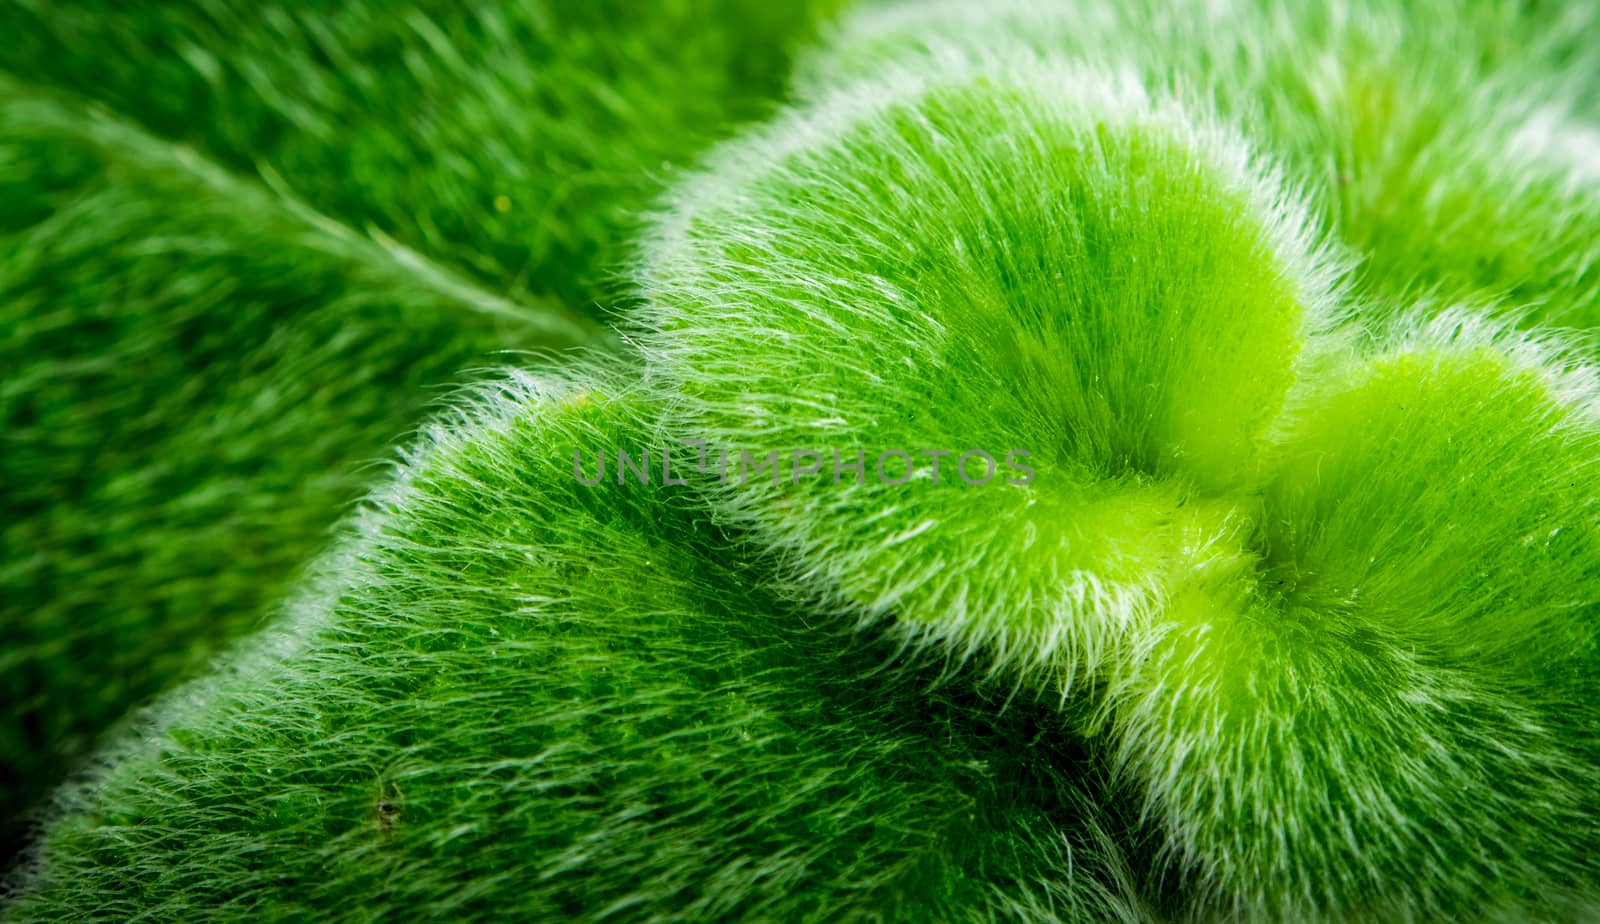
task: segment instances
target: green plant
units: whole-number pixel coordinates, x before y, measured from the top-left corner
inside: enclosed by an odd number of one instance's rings
[[[984,8],[937,1],[862,7],[801,61],[795,103],[703,156],[644,217],[642,176],[609,214],[574,219],[585,247],[541,250],[576,293],[635,236],[622,358],[497,376],[430,425],[272,625],[136,719],[56,799],[7,911],[17,921],[109,917],[958,920],[1585,920],[1600,910],[1600,512],[1600,385],[1589,339],[1549,324],[1595,325],[1600,190],[1587,155],[1599,117],[1591,49],[1572,37],[1597,14],[1587,5],[1443,2],[1007,4]],[[62,130],[103,161],[108,136],[160,153],[131,204],[94,209],[164,228],[145,206],[185,192],[218,239],[299,241],[278,266],[328,267],[306,284],[350,300],[397,284],[351,253],[375,243],[362,235],[298,238],[203,204],[211,167],[169,186],[186,157],[122,123],[88,120],[35,99],[13,121],[53,127],[0,160],[26,164]],[[263,149],[270,176],[313,183],[321,136],[235,149],[222,129],[208,151]],[[11,183],[28,196],[81,183],[73,153],[41,158]],[[267,15],[263,34],[319,36],[349,26]],[[257,277],[242,255],[182,297]],[[446,248],[440,271],[490,284],[482,262]],[[438,245],[431,232],[390,215],[418,248]],[[140,279],[142,255],[94,276]],[[58,401],[67,421],[96,399],[87,391]],[[676,62],[668,41],[628,60]],[[472,232],[486,254],[507,243],[490,227]],[[355,75],[352,113],[378,104]],[[226,343],[198,367],[228,369]],[[51,241],[31,218],[20,241]]]
[[[591,310],[627,224],[663,181],[666,161],[685,156],[778,91],[789,45],[803,36],[829,4],[714,1],[650,6],[533,2],[510,5],[331,3],[315,9],[251,3],[99,4],[0,2],[0,209],[0,562],[0,857],[9,857],[29,806],[129,707],[203,665],[224,643],[260,623],[342,515],[378,477],[378,464],[452,385],[510,353],[614,344]]]
[[[765,113],[785,84],[789,55],[842,0],[665,0],[643,6],[622,0],[579,3],[416,0],[400,5],[371,2],[184,2],[131,5],[110,0],[65,5],[49,0],[10,0],[0,8],[0,29],[13,38],[0,51],[0,71],[104,103],[156,137],[191,147],[230,172],[274,175],[320,213],[357,229],[372,228],[502,296],[541,304],[547,312],[593,317],[612,306],[610,278],[629,229],[675,167],[738,123]]]
[[[1332,278],[1299,206],[1199,109],[1148,99],[1131,80],[1084,73],[1009,46],[966,68],[935,48],[927,65],[882,69],[716,154],[702,174],[679,188],[641,263],[647,365],[671,396],[668,431],[718,447],[840,446],[882,463],[884,450],[954,450],[857,481],[803,474],[706,486],[718,510],[788,559],[806,591],[922,645],[942,646],[1042,690],[1097,702],[1096,727],[1183,875],[1228,914],[1277,920],[1452,919],[1483,913],[1540,917],[1594,900],[1600,757],[1587,730],[1600,718],[1600,625],[1593,596],[1600,574],[1591,474],[1600,458],[1594,372],[1569,353],[1455,310],[1393,323],[1362,337],[1333,323],[1352,296]],[[957,478],[959,453],[1028,450],[1033,479]]]
[[[433,426],[287,617],[226,669],[191,686],[152,713],[160,734],[127,741],[107,754],[108,769],[62,799],[72,810],[43,840],[40,874],[10,911],[16,921],[86,917],[226,920],[389,919],[599,920],[617,916],[699,921],[721,918],[950,921],[1068,914],[1088,920],[1139,920],[1133,877],[1085,789],[1095,772],[1050,710],[1008,708],[954,684],[931,686],[916,672],[883,667],[893,648],[833,616],[788,609],[764,590],[761,569],[730,553],[731,539],[699,518],[683,492],[632,483],[585,487],[572,477],[572,452],[645,442],[654,408],[617,373],[596,370],[543,381],[521,375],[486,388]]]
[[[1587,328],[1600,325],[1600,275],[1591,259],[1600,203],[1595,194],[1600,55],[1581,39],[1600,23],[1593,4],[1438,0],[1344,0],[1339,3],[1175,0],[1141,0],[1107,4],[1012,0],[991,4],[914,0],[858,7],[825,46],[802,60],[800,83],[815,93],[894,61],[916,62],[934,48],[945,62],[1023,49],[1137,75],[1144,84],[1201,111],[1218,110],[1263,155],[1276,161],[1312,208],[1313,220],[1356,258],[1351,298],[1369,314],[1382,315],[1423,303],[1444,307],[1466,299],[1478,310],[1530,322]]]

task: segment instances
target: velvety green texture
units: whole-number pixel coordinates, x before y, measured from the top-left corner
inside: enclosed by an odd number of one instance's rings
[[[668,0],[651,3],[542,0],[389,3],[337,0],[298,3],[195,0],[149,4],[8,0],[0,6],[0,70],[103,101],[161,138],[193,146],[234,172],[275,172],[320,212],[358,228],[371,227],[468,274],[501,295],[552,298],[552,309],[602,316],[615,259],[624,252],[624,234],[675,166],[742,119],[761,114],[785,84],[789,54],[841,0]]]
[[[82,681],[106,638],[140,641],[177,675],[212,647],[193,619],[256,620],[362,480],[353,465],[416,417],[418,401],[494,347],[608,341],[588,309],[628,251],[624,357],[555,371],[498,372],[433,421],[271,621],[201,677],[133,716],[55,798],[16,878],[7,920],[470,920],[1591,921],[1600,911],[1600,388],[1587,329],[1600,321],[1600,104],[1593,4],[1400,2],[861,3],[802,58],[795,102],[707,153],[697,149],[782,84],[783,54],[823,9],[709,2],[636,9],[530,2],[495,8],[162,6],[92,16],[21,2],[0,9],[18,37],[0,56],[33,83],[5,85],[0,180],[18,336],[4,389],[26,549],[64,549],[0,574],[22,583],[62,710],[90,691],[107,719],[126,691]],[[121,614],[63,635],[62,606]],[[61,485],[104,492],[80,515]]]
[[[802,446],[916,455],[857,475],[781,469],[776,477],[698,477],[718,510],[787,560],[803,593],[1017,683],[1096,704],[1091,726],[1138,797],[1176,875],[1198,893],[1191,914],[1249,920],[1557,920],[1600,908],[1600,708],[1600,513],[1594,501],[1600,442],[1596,373],[1565,350],[1463,310],[1367,312],[1362,329],[1342,320],[1363,285],[1341,283],[1308,233],[1309,214],[1204,107],[1145,94],[1131,76],[1097,72],[1011,44],[976,53],[946,47],[836,87],[768,128],[723,148],[672,199],[641,260],[641,342],[655,385],[668,393],[667,432],[733,453]],[[961,454],[1029,450],[1031,475],[986,478],[952,470]],[[940,472],[922,450],[946,451]]]
[[[886,70],[717,153],[704,173],[680,187],[641,264],[646,349],[682,435],[735,455],[804,446],[829,452],[823,473],[798,476],[784,457],[777,477],[731,478],[718,497],[730,512],[760,526],[764,542],[794,554],[847,603],[997,659],[1087,667],[1109,651],[1106,644],[1191,564],[1186,533],[1232,516],[1188,499],[1248,487],[1256,478],[1262,443],[1301,367],[1320,361],[1306,340],[1337,321],[1331,271],[1296,210],[1236,136],[1146,95],[1136,84],[1037,59],[1024,51],[995,66]],[[832,452],[866,458],[863,476],[834,471]],[[1003,461],[1015,451],[1030,453],[1031,480]],[[915,457],[908,485],[903,462],[893,451]]]
[[[332,3],[300,7],[247,3],[65,4],[0,2],[0,89],[0,415],[0,856],[9,856],[31,803],[127,708],[201,665],[220,643],[257,624],[379,470],[378,465],[448,387],[513,352],[613,345],[596,302],[632,219],[680,157],[759,108],[783,83],[787,47],[803,38],[827,3],[668,3],[642,8],[542,2],[495,5]]]
[[[706,525],[683,490],[610,481],[588,488],[573,478],[573,452],[646,444],[651,409],[609,372],[563,380],[512,378],[437,422],[323,566],[312,591],[249,651],[154,712],[158,734],[109,750],[106,770],[61,800],[72,812],[52,826],[38,856],[43,865],[7,920],[677,920],[1093,921],[1142,919],[1132,873],[1089,795],[1096,772],[1049,708],[986,697],[903,655],[834,617],[785,609],[731,539]]]
[[[1280,163],[1314,208],[1317,226],[1334,234],[1358,262],[1352,296],[1374,318],[1424,302],[1441,309],[1463,300],[1512,319],[1585,328],[1600,325],[1600,266],[1592,259],[1600,218],[1600,57],[1595,49],[1596,7],[1588,3],[1527,3],[1516,0],[1369,0],[1213,3],[1206,0],[1133,0],[1126,2],[1007,0],[993,4],[912,1],[858,6],[829,44],[806,61],[802,83],[822,89],[891,61],[926,58],[932,48],[945,60],[989,56],[1007,48],[1027,48],[1087,65],[1135,72],[1148,87],[1176,92],[1190,108],[1218,108],[1264,155]]]
[[[20,809],[127,706],[199,666],[220,642],[252,626],[373,475],[372,465],[437,398],[437,389],[506,348],[570,344],[572,328],[550,329],[537,310],[486,298],[429,267],[360,237],[335,235],[296,215],[277,195],[155,141],[109,115],[89,115],[7,86],[0,153],[5,225],[0,241],[0,313],[3,317],[0,478],[4,491],[0,697],[0,781],[8,835]]]

